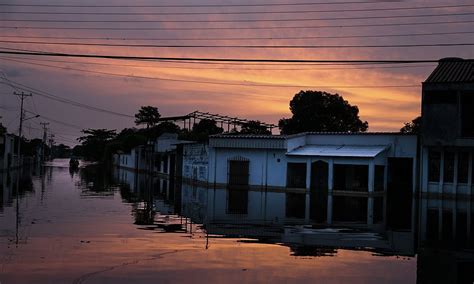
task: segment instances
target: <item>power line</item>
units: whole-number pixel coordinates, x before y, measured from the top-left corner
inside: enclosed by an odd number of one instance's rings
[[[347,20],[360,20],[383,19],[413,18],[437,17],[458,16],[464,16],[473,15],[474,13],[470,12],[466,12],[462,13],[429,14],[413,15],[403,15],[381,16],[368,16],[346,17],[315,18],[302,18],[280,19],[243,19],[221,20],[123,20],[125,19],[117,20],[72,20],[42,19],[1,19],[0,22],[26,22],[49,23],[164,23],[236,23],[271,22],[301,22],[324,21]]]
[[[392,0],[374,0],[372,1],[360,1],[316,2],[306,2],[284,3],[272,3],[250,4],[205,4],[183,5],[174,4],[148,5],[87,5],[65,4],[21,4],[23,3],[15,4],[0,4],[0,6],[11,7],[57,7],[80,8],[180,8],[223,7],[256,7],[279,6],[298,6],[321,5],[332,5],[355,4],[368,4],[389,3],[393,3],[402,2],[404,1]]]
[[[252,27],[174,27],[176,28],[168,27],[164,28],[160,27],[155,28],[151,27],[131,27],[127,28],[111,27],[48,27],[26,26],[0,26],[0,29],[14,29],[19,30],[23,29],[42,30],[113,30],[128,31],[132,30],[147,31],[152,31],[159,30],[163,31],[176,30],[190,31],[199,30],[256,30],[289,29],[309,29],[332,28],[347,28],[370,27],[406,26],[430,25],[447,24],[460,24],[473,23],[474,20],[464,20],[460,21],[449,21],[427,22],[392,23],[370,24],[358,24],[336,25],[303,26],[274,26],[264,27],[260,26]]]
[[[15,44],[30,44],[53,45],[84,46],[116,47],[147,48],[244,48],[267,49],[331,49],[354,48],[400,48],[423,47],[441,47],[464,46],[473,46],[474,43],[444,43],[422,44],[404,44],[382,45],[307,45],[172,45],[134,44],[124,44],[102,43],[88,43],[66,42],[56,42],[34,41],[8,41],[0,40],[0,43]]]
[[[248,84],[250,83],[233,82],[211,81],[199,80],[177,79],[144,76],[134,75],[129,75],[105,72],[81,69],[43,64],[27,62],[16,60],[9,60],[12,61],[32,65],[47,67],[61,69],[71,71],[76,71],[96,74],[112,76],[125,77],[143,79],[158,80],[176,82],[196,83],[203,84],[223,85],[230,86],[262,87],[296,88],[329,88],[333,89],[337,88],[358,89],[381,88],[415,88],[420,86],[418,85],[360,85],[338,86],[332,86],[296,85],[270,84],[256,83]]]
[[[26,91],[26,90],[31,92],[37,95],[53,100],[78,107],[99,112],[130,118],[134,118],[134,116],[121,113],[89,105],[75,101],[67,99],[39,90],[17,82],[8,79],[4,79],[7,81],[11,84],[15,85],[18,88]]]
[[[51,117],[47,117],[44,115],[40,115],[42,119],[48,120],[48,121],[63,125],[64,126],[81,130],[85,128],[80,126],[72,124],[63,122],[55,119],[49,118]],[[24,111],[34,115],[38,115],[40,114],[27,110]]]
[[[246,58],[205,58],[183,57],[166,57],[144,56],[105,55],[99,54],[89,54],[67,53],[58,53],[21,49],[0,47],[0,49],[6,49],[4,50],[0,50],[0,54],[10,54],[19,55],[40,56],[63,57],[90,58],[94,58],[126,60],[174,61],[205,62],[247,62],[270,63],[325,63],[338,64],[342,63],[351,64],[360,64],[364,63],[375,64],[394,64],[431,63],[438,63],[440,60],[430,59],[419,59],[397,60],[346,60],[300,59],[268,59]],[[472,61],[468,59],[465,61]]]
[[[158,68],[163,69],[187,69],[194,70],[192,69],[201,70],[219,70],[242,71],[240,70],[263,71],[267,70],[270,71],[275,71],[280,70],[285,71],[316,71],[339,70],[352,70],[381,69],[406,68],[412,68],[433,67],[433,64],[427,64],[425,65],[407,65],[385,66],[375,66],[353,67],[340,67],[310,68],[246,68],[212,67],[205,67],[169,66],[158,66]],[[80,64],[106,66],[141,68],[149,68],[155,66],[145,65],[124,64],[110,63],[93,62],[85,61],[76,61],[54,60],[32,58],[22,57],[12,57],[0,57],[0,59],[11,59],[9,58],[24,60],[44,62],[62,63],[75,64]]]
[[[126,12],[68,12],[32,11],[0,11],[0,14],[27,14],[50,15],[109,15],[113,16],[118,15],[132,16],[145,15],[168,15],[172,16],[181,15],[240,15],[263,14],[291,14],[296,13],[300,14],[305,13],[331,13],[354,12],[365,12],[388,11],[418,10],[456,8],[462,8],[473,7],[473,4],[461,4],[457,5],[443,5],[433,6],[411,7],[374,8],[360,9],[342,9],[322,10],[318,10],[274,11],[234,11],[230,12],[226,11],[212,12],[140,12],[136,13]]]
[[[454,31],[450,32],[441,32],[419,33],[393,34],[376,34],[354,35],[317,36],[301,36],[279,37],[211,37],[189,38],[136,38],[114,37],[69,37],[47,36],[34,36],[12,35],[2,35],[2,38],[14,38],[37,39],[47,39],[70,40],[87,40],[128,41],[206,41],[210,40],[215,41],[250,40],[295,40],[318,39],[331,39],[366,38],[404,37],[434,36],[443,35],[473,34],[474,34],[474,31]]]

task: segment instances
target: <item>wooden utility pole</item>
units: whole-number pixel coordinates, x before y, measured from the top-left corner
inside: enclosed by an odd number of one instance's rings
[[[18,166],[20,166],[21,158],[21,147],[22,129],[24,117],[24,109],[23,111],[24,101],[25,97],[30,97],[32,96],[31,92],[30,94],[26,94],[23,92],[20,93],[14,92],[14,96],[15,95],[19,97],[21,102],[20,107],[20,121],[19,126],[18,145],[17,152]]]
[[[41,157],[41,162],[44,162],[46,160],[45,157],[45,148],[47,141],[47,126],[50,123],[44,122],[39,123],[43,126],[43,143],[41,149],[42,150]]]

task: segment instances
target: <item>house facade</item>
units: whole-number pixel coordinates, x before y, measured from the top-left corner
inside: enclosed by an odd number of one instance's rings
[[[281,193],[282,200],[290,200],[305,210],[295,215],[303,220],[331,224],[336,219],[345,219],[334,215],[334,206],[343,207],[354,207],[354,212],[359,212],[369,226],[384,220],[384,216],[376,216],[376,210],[384,212],[387,194],[408,196],[414,193],[417,187],[417,136],[397,133],[304,133],[290,136],[240,135],[216,135],[209,140],[209,185],[214,188],[227,188],[227,201],[239,194],[250,199],[251,191],[257,195],[269,191]],[[231,205],[237,208],[241,201]],[[251,203],[259,199],[253,197]]]
[[[422,145],[421,156],[422,162],[421,173],[421,190],[424,195],[471,195],[473,186],[474,168],[474,61],[455,58],[447,58],[440,60],[436,68],[423,84],[422,97],[422,129],[421,139]]]

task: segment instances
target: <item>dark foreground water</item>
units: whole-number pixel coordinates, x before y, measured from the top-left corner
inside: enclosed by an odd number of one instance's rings
[[[217,283],[292,283],[296,282],[331,283],[473,283],[474,273],[471,227],[473,212],[471,201],[441,200],[409,200],[401,213],[386,203],[379,219],[374,220],[375,225],[368,230],[359,217],[330,228],[306,225],[303,204],[308,204],[302,196],[265,192],[232,193],[226,190],[211,190],[194,185],[176,184],[172,181],[147,178],[123,171],[109,172],[94,166],[71,173],[67,161],[56,160],[49,167],[26,170],[19,176],[16,172],[0,175],[0,283]],[[347,204],[359,209],[361,203],[347,197],[334,203],[334,219],[351,216]]]

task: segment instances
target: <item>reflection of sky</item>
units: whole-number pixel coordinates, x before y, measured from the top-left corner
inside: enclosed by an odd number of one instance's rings
[[[142,105],[157,105],[164,115],[180,115],[196,110],[233,115],[275,123],[281,118],[289,115],[288,102],[302,87],[251,87],[215,84],[203,84],[111,76],[2,61],[1,68],[10,79],[63,97],[132,115]],[[340,93],[351,103],[359,106],[362,119],[369,121],[370,130],[398,130],[407,121],[419,114],[420,88],[389,88],[349,89],[341,86],[374,85],[419,85],[435,66],[431,64],[413,68],[347,69],[331,66],[251,66],[129,62],[118,62],[123,65],[140,65],[140,67],[80,64],[35,61],[35,63],[126,75],[220,82],[303,85],[310,89]],[[473,49],[468,47],[368,48],[340,49],[268,49],[197,48],[193,49],[65,46],[2,43],[2,47],[8,47],[77,53],[116,54],[134,56],[266,58],[311,59],[437,59],[450,56],[473,58]],[[157,38],[262,37],[290,37],[372,35],[472,31],[472,23],[454,24],[343,28],[252,30],[158,31],[38,30],[23,30],[1,29],[0,35],[92,37]],[[2,19],[157,20],[219,20],[321,18],[466,13],[474,11],[474,7],[460,8],[367,12],[295,13],[285,14],[156,16],[28,15],[2,14]],[[332,20],[305,22],[211,23],[33,23],[2,22],[3,26],[126,27],[227,27],[345,25],[470,20],[472,15],[454,16],[384,19]],[[472,42],[473,34],[451,35],[378,38],[317,39],[303,40],[185,41],[124,41],[129,44],[151,44],[266,45],[375,45]],[[469,3],[464,1],[425,2],[420,0],[403,3],[391,3],[272,7],[182,8],[147,8],[81,9],[81,12],[99,11],[112,12],[213,12],[330,10],[451,5]],[[132,120],[88,111],[36,96],[26,101],[26,107],[52,118],[83,127],[123,128],[134,125]],[[12,111],[18,104],[9,87],[0,86],[0,105],[10,111],[2,109],[3,123],[13,130],[17,127],[16,112]],[[58,124],[50,126],[68,140],[72,139],[78,130]],[[71,11],[65,8],[1,7],[10,11]],[[118,64],[114,61],[88,59],[53,58],[53,60]],[[38,136],[41,130],[26,128],[27,135]],[[101,4],[131,4],[124,1],[100,1]],[[38,123],[28,122],[26,126],[39,127]],[[317,86],[333,86],[323,88]]]
[[[71,176],[66,168],[54,168],[50,179],[46,179],[44,192],[38,178],[33,179],[35,191],[20,199],[20,243],[17,248],[14,243],[15,217],[15,206],[7,207],[0,217],[0,253],[1,281],[8,283],[104,283],[129,283],[134,280],[138,283],[150,283],[195,281],[216,283],[225,281],[240,282],[291,282],[299,280],[317,279],[323,282],[342,281],[347,278],[353,282],[376,283],[389,281],[398,282],[414,282],[416,275],[416,258],[378,257],[367,251],[338,250],[334,257],[294,257],[290,247],[260,243],[242,242],[237,239],[211,238],[209,249],[205,249],[205,235],[195,231],[194,235],[179,233],[162,234],[155,230],[138,230],[131,210],[141,205],[125,203],[117,190],[113,198],[98,195],[83,196],[83,189],[76,186],[80,184],[78,175]]]

